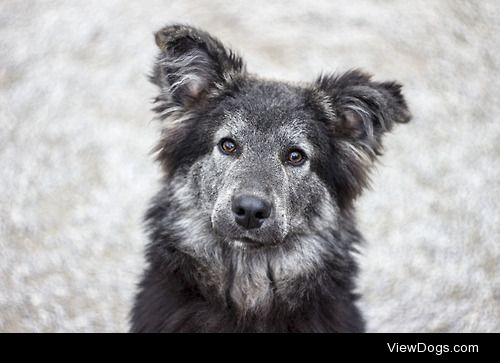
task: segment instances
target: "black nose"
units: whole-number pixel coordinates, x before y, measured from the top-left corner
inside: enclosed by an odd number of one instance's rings
[[[232,210],[235,215],[235,219],[237,223],[246,229],[252,229],[260,227],[263,223],[271,214],[271,204],[263,199],[250,195],[241,195],[234,198],[232,204]]]

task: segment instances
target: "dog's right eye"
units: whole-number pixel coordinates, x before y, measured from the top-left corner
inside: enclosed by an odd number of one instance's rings
[[[306,158],[304,152],[298,149],[290,150],[287,156],[287,163],[294,166],[299,166],[303,164],[305,162]]]
[[[225,138],[219,142],[219,147],[221,151],[222,152],[227,155],[232,154],[235,152],[236,152],[237,148],[236,144],[233,139]]]

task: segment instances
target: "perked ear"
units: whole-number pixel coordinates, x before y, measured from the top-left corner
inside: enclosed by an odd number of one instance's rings
[[[189,26],[181,25],[171,25],[163,28],[155,34],[155,41],[160,50],[153,72],[150,78],[152,82],[160,87],[161,93],[156,100],[160,105],[154,109],[160,113],[167,114],[174,110],[186,111],[202,104],[205,99],[222,91],[237,75],[245,72],[243,60],[230,50],[225,48],[222,43],[205,32]]]
[[[358,70],[353,70],[339,76],[320,76],[314,85],[325,96],[333,114],[331,120],[334,133],[352,143],[356,150],[369,155],[372,160],[375,156],[381,154],[381,136],[386,132],[391,130],[395,123],[405,123],[411,120],[411,116],[401,91],[402,86],[395,82],[377,82],[371,81],[371,76]]]

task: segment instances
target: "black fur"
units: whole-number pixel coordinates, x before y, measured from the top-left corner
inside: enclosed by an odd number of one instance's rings
[[[353,202],[367,184],[370,167],[382,151],[382,135],[398,123],[409,122],[410,116],[399,84],[392,82],[374,82],[364,73],[355,70],[339,76],[323,76],[313,83],[300,86],[262,80],[247,73],[241,58],[225,48],[220,42],[203,31],[183,25],[167,26],[155,35],[160,51],[151,79],[160,89],[155,110],[166,127],[156,151],[165,172],[164,186],[152,202],[145,219],[150,240],[146,254],[148,265],[140,284],[131,318],[132,332],[364,332],[364,321],[357,307],[354,280],[358,273],[353,254],[362,240],[355,223]],[[236,182],[248,189],[248,178],[254,191],[271,190],[282,178],[272,179],[284,167],[291,180],[289,190],[280,190],[286,203],[286,224],[276,215],[276,226],[252,235],[264,242],[259,248],[235,246],[230,235],[237,229],[214,218],[222,189]],[[276,148],[286,150],[289,141],[270,138],[277,130],[290,129],[290,138],[305,134],[312,150],[305,169],[276,166],[275,161],[244,164],[240,155],[222,160],[212,140],[228,121],[244,123],[248,138],[260,143],[253,153],[262,157],[268,143],[277,144]],[[236,176],[224,176],[225,166],[216,171],[221,162],[240,165]],[[223,234],[212,229],[220,224]],[[282,238],[279,233],[283,228],[288,232]],[[246,154],[255,145],[247,145]]]

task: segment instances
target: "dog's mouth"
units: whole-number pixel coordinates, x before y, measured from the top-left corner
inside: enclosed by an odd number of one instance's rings
[[[231,239],[229,240],[231,244],[232,245],[237,248],[244,249],[262,249],[273,248],[280,244],[274,241],[270,242],[265,241],[267,242],[260,241],[246,237],[238,237],[240,238]]]
[[[246,237],[243,237],[238,239],[238,241],[239,241],[246,244],[250,246],[259,247],[261,247],[266,245],[268,244],[260,241],[259,241]]]
[[[273,236],[260,236],[257,234],[243,233],[237,230],[232,230],[224,231],[212,224],[212,229],[214,233],[218,238],[220,242],[224,243],[237,248],[244,249],[259,249],[272,248],[277,246],[282,243],[279,239]],[[265,238],[258,238],[263,237]]]

